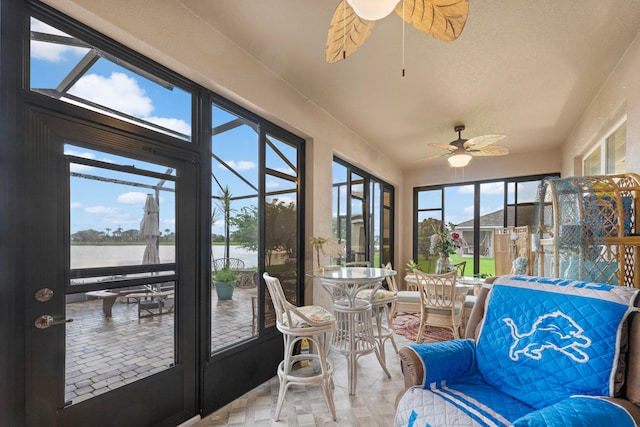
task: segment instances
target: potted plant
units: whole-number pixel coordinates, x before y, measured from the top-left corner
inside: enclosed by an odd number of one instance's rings
[[[313,247],[316,251],[317,261],[317,268],[318,272],[321,269],[320,264],[320,251],[325,243],[327,243],[327,239],[323,237],[319,236],[315,237],[310,237],[310,242]]]
[[[412,259],[410,259],[405,266],[405,270],[406,274],[408,274],[412,273],[414,269],[419,269],[419,265]]]
[[[213,280],[218,298],[218,299],[223,300],[228,300],[232,299],[233,291],[236,285],[238,279],[238,275],[235,271],[228,268],[222,268],[214,273]]]

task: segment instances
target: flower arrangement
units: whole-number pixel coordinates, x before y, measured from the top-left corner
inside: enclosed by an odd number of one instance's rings
[[[521,256],[517,258],[512,262],[512,269],[511,274],[524,275],[526,274],[526,272],[528,261],[527,259]]]
[[[451,222],[449,225],[443,229],[438,229],[434,227],[434,233],[431,237],[430,242],[430,253],[433,255],[448,255],[455,252],[457,248],[463,247],[464,241],[458,232],[455,231],[455,227]]]

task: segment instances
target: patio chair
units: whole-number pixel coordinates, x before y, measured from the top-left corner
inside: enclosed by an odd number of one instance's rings
[[[457,275],[455,271],[439,275],[435,274],[427,274],[417,270],[413,270],[417,280],[420,294],[420,327],[415,341],[419,343],[422,338],[424,331],[427,327],[436,327],[451,330],[455,339],[460,338],[460,329],[462,321],[462,314],[464,299],[464,294],[459,293],[456,288],[456,279]]]
[[[463,261],[453,264],[453,269],[455,269],[457,273],[457,276],[460,278],[464,277],[465,270],[467,261]]]
[[[397,299],[398,288],[394,276],[387,276],[386,281],[389,289],[387,290],[382,288],[378,289],[372,294],[373,289],[365,289],[357,294],[357,298],[365,299],[371,303],[372,311],[375,321],[374,334],[379,350],[381,358],[386,362],[386,357],[384,347],[385,341],[390,340],[397,355],[398,349],[394,337],[394,332],[392,328],[392,321],[391,312],[395,312],[395,306]],[[383,267],[388,270],[392,270],[392,266],[390,262]]]
[[[391,308],[391,320],[395,319],[399,313],[408,314],[420,314],[420,294],[418,290],[418,285],[412,270],[408,272],[404,279],[406,284],[406,290],[397,290],[397,299]],[[392,278],[395,286],[396,285],[395,278]]]
[[[269,290],[276,314],[276,327],[283,334],[284,350],[284,359],[278,366],[277,371],[280,382],[280,386],[274,420],[278,422],[287,389],[293,384],[302,385],[317,384],[322,387],[325,400],[335,422],[336,414],[332,389],[333,364],[327,357],[327,353],[330,336],[336,331],[336,321],[334,316],[327,310],[320,306],[306,306],[298,307],[287,301],[279,279],[264,273],[263,277]],[[296,344],[306,339],[310,344],[308,354],[294,354]]]
[[[212,271],[218,271],[222,269],[227,268],[233,270],[241,270],[245,268],[245,263],[241,259],[235,258],[219,258],[212,260]]]

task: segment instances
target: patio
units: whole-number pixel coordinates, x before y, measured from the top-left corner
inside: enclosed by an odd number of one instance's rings
[[[97,299],[67,303],[67,318],[72,318],[73,322],[66,324],[65,402],[69,404],[80,402],[169,368],[174,364],[174,313],[138,318],[138,308],[135,302],[120,296],[112,307],[112,318],[105,317],[102,308],[102,301]],[[219,300],[213,291],[211,300],[212,308],[211,322],[212,326],[212,353],[253,336],[252,297],[257,296],[257,288],[246,288],[236,287],[232,300]]]

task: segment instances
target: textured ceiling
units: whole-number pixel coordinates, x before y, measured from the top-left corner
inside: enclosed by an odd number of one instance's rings
[[[460,37],[454,42],[439,41],[407,25],[404,29],[404,51],[406,75],[402,76],[403,27],[401,18],[393,13],[376,24],[369,39],[352,56],[336,64],[326,64],[324,51],[329,23],[340,0],[236,0],[232,1],[178,0],[313,102],[358,134],[371,145],[386,153],[404,168],[424,166],[427,162],[445,162],[444,158],[419,162],[415,160],[440,153],[426,144],[433,143],[445,144],[455,139],[454,124],[466,124],[463,138],[494,133],[508,135],[500,144],[508,147],[513,154],[560,146],[640,29],[640,0],[494,0],[470,1],[468,21]]]

